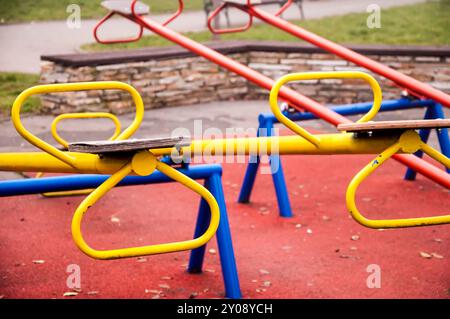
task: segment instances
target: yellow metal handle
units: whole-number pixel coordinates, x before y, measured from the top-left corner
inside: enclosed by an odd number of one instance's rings
[[[29,88],[21,93],[16,99],[13,105],[11,113],[11,118],[14,126],[19,134],[33,145],[50,154],[72,167],[76,168],[76,159],[65,152],[61,151],[34,135],[25,128],[21,121],[20,114],[21,108],[25,100],[32,95],[41,94],[73,91],[96,90],[103,90],[114,89],[127,91],[131,95],[136,107],[136,114],[134,119],[130,126],[115,139],[122,140],[126,139],[134,133],[138,128],[143,119],[144,109],[144,105],[141,97],[136,89],[126,83],[113,81],[105,81],[103,82],[85,82],[75,83],[55,84],[41,85]]]
[[[370,163],[363,168],[352,180],[347,188],[346,197],[347,207],[352,217],[359,223],[364,226],[371,228],[392,228],[411,227],[433,225],[450,223],[450,215],[446,215],[430,217],[400,219],[374,220],[369,219],[362,215],[355,204],[356,191],[361,183],[387,160],[400,151],[407,153],[414,153],[419,150],[421,150],[428,155],[448,168],[450,167],[450,159],[422,141],[417,132],[410,130],[402,134],[398,142],[388,148],[380,154]]]
[[[72,236],[79,249],[89,256],[96,259],[114,259],[167,253],[194,249],[204,245],[213,237],[218,227],[220,219],[220,214],[219,207],[215,198],[205,187],[166,164],[157,160],[155,156],[149,151],[144,151],[135,154],[132,160],[109,178],[89,195],[78,207],[72,219]],[[89,208],[93,205],[111,189],[129,174],[134,173],[143,176],[150,175],[155,169],[197,193],[208,203],[211,213],[211,220],[208,229],[199,237],[190,240],[171,243],[109,250],[95,250],[88,245],[83,238],[81,230],[81,226],[82,218]]]
[[[362,79],[368,82],[373,91],[374,101],[372,107],[367,114],[366,114],[357,122],[365,122],[369,121],[375,117],[381,107],[382,97],[381,89],[377,81],[370,75],[366,73],[357,71],[342,71],[338,72],[308,72],[287,74],[276,81],[271,90],[269,100],[271,109],[277,119],[283,124],[297,134],[301,136],[313,144],[318,147],[320,143],[320,138],[310,133],[288,118],[282,113],[278,104],[278,97],[281,87],[289,82],[306,80],[338,78],[347,79]]]
[[[63,120],[70,119],[83,119],[104,118],[111,119],[115,125],[115,130],[113,134],[108,140],[114,140],[120,135],[121,129],[121,124],[118,118],[114,115],[110,113],[102,112],[90,112],[88,113],[72,113],[62,114],[56,117],[53,121],[51,127],[51,132],[54,139],[66,149],[68,148],[68,142],[59,135],[57,131],[57,124]]]
[[[112,120],[115,125],[115,130],[114,134],[110,138],[110,140],[114,140],[119,136],[121,129],[121,124],[118,118],[114,115],[110,113],[102,112],[91,112],[87,113],[72,113],[62,114],[56,117],[53,121],[51,127],[51,132],[55,140],[60,144],[66,149],[68,148],[68,142],[59,135],[57,131],[57,126],[60,121],[67,119],[81,119],[104,118],[108,118]],[[84,190],[68,191],[42,193],[41,195],[45,197],[75,196],[80,195],[85,195],[91,193],[94,189],[88,189]],[[36,178],[40,178],[44,176],[44,173],[40,172],[36,174]]]

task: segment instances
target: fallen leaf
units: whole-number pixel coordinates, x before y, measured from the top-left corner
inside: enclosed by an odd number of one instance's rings
[[[308,234],[312,234],[313,231],[312,230],[308,228],[306,231]]]
[[[159,294],[157,295],[152,296],[152,299],[160,299],[161,297]]]
[[[270,272],[264,269],[260,269],[259,271],[261,275],[268,275],[269,273]]]
[[[88,294],[86,295],[96,295],[100,292],[96,291],[90,291],[86,293]]]
[[[215,254],[218,252],[214,249],[212,248],[208,250],[209,253],[214,255]]]
[[[43,264],[46,262],[43,260],[33,260],[32,262],[35,264]]]
[[[198,293],[194,292],[190,294],[189,299],[195,299],[198,295]]]
[[[264,281],[263,284],[264,287],[270,287],[271,286],[271,282],[269,281]]]
[[[206,268],[205,271],[211,273],[215,273],[215,269]]]
[[[351,240],[356,241],[360,239],[359,235],[353,235],[352,237],[351,235]]]
[[[442,242],[442,239],[438,238],[434,238],[433,241],[440,243]]]
[[[159,284],[158,286],[161,288],[166,289],[170,289],[170,286],[166,284]]]
[[[344,259],[348,259],[352,257],[351,256],[343,254],[342,253],[339,257]]]
[[[253,283],[257,283],[259,281],[255,279],[254,279],[250,281]]]
[[[429,259],[431,259],[433,256],[432,255],[425,252],[419,252],[419,255],[424,258]]]
[[[78,292],[77,292],[71,291],[73,292],[66,292],[62,295],[65,297],[73,297],[78,295]]]
[[[146,262],[149,260],[145,257],[137,257],[137,262],[143,263],[141,262]]]
[[[296,224],[295,226],[296,228],[300,228],[303,226],[300,224]]]
[[[120,219],[114,216],[111,217],[111,222],[116,223],[120,223]]]
[[[322,218],[324,221],[329,221],[331,218],[325,215],[323,215]]]
[[[357,247],[353,246],[352,247],[351,245],[350,250],[355,251],[357,250]]]
[[[432,254],[431,252],[432,257],[439,259],[443,259],[445,257],[443,256],[438,254],[433,252]]]
[[[162,292],[159,290],[149,289],[145,289],[145,293],[159,294]]]
[[[169,276],[163,276],[162,275],[161,280],[172,280],[173,278]]]

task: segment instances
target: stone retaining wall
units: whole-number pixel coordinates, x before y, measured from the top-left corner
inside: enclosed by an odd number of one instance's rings
[[[97,81],[114,80],[127,82],[134,86],[142,95],[146,108],[162,107],[193,104],[224,100],[268,99],[268,91],[259,87],[232,73],[200,57],[194,56],[189,52],[177,47],[129,51],[50,56],[42,56],[41,83],[62,83],[82,81]],[[208,44],[213,48],[273,79],[292,72],[319,71],[364,70],[339,58],[311,46],[288,43],[234,42],[221,42]],[[446,48],[365,46],[351,48],[404,73],[444,91],[450,94],[450,49]],[[42,97],[43,112],[57,114],[65,112],[84,111],[109,111],[120,114],[134,110],[132,100],[127,93],[115,91],[92,91],[86,92],[50,94]],[[366,83],[358,80],[345,80],[331,79],[293,84],[294,88],[303,94],[325,104],[338,104],[370,101],[372,97],[370,89]],[[394,99],[400,96],[401,90],[386,80],[376,76],[381,83],[385,99]]]

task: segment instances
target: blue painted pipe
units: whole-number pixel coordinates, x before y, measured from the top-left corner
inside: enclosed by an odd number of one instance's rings
[[[87,174],[85,175],[69,175],[53,177],[35,178],[15,180],[9,180],[0,182],[0,197],[42,193],[51,192],[65,191],[95,188],[105,181],[111,175],[99,175]],[[222,175],[222,169],[221,165],[215,164],[206,165],[190,166],[186,168],[179,169],[180,172],[195,180],[200,179],[205,179],[214,174]],[[156,171],[149,176],[128,176],[121,181],[117,186],[124,186],[150,184],[167,183],[172,181],[170,178],[158,171]]]
[[[434,101],[430,100],[410,100],[407,98],[403,98],[398,100],[391,100],[383,101],[381,105],[380,112],[399,110],[415,108],[421,108],[428,107],[434,104]],[[372,107],[373,103],[355,103],[357,104],[338,105],[331,108],[334,112],[344,116],[363,114],[368,112]],[[288,115],[289,119],[293,121],[300,121],[318,119],[316,115],[310,112],[296,112]],[[275,123],[279,123],[278,119],[271,113],[260,113],[259,118],[260,123],[263,121],[272,121]]]

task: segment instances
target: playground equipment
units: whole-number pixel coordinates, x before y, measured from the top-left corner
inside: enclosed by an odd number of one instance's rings
[[[383,101],[380,108],[379,112],[383,112],[399,110],[407,110],[415,108],[426,108],[424,120],[441,119],[445,118],[441,105],[431,100],[420,100],[404,97],[398,100]],[[270,165],[277,201],[280,216],[285,217],[292,217],[292,211],[282,166],[281,159],[278,155],[271,155],[269,159],[273,165]],[[249,203],[257,172],[260,162],[259,155],[249,161],[239,195],[238,202],[243,203]],[[333,106],[331,109],[341,115],[354,115],[367,113],[373,105],[370,103],[357,103],[357,104]],[[271,113],[261,113],[258,118],[259,123],[258,134],[267,132],[268,136],[272,136],[274,125],[280,121]],[[447,128],[435,129],[437,135],[441,151],[445,156],[450,157],[450,140]],[[283,114],[293,121],[306,121],[318,118],[310,112],[303,112],[284,110]],[[422,129],[418,132],[423,142],[427,142],[431,131],[430,129]],[[416,176],[416,172],[408,167],[404,177],[407,180],[414,180]],[[413,154],[419,157],[423,157],[423,152],[419,151]],[[448,168],[446,172],[450,172]]]
[[[201,56],[222,67],[243,77],[259,86],[271,91],[275,81],[246,66],[239,63],[230,58],[211,49],[176,32],[166,26],[177,17],[183,8],[183,1],[179,0],[180,7],[175,14],[167,21],[162,25],[146,17],[147,11],[141,11],[137,8],[142,4],[136,0],[110,1],[102,3],[110,12],[107,16],[98,23],[94,30],[94,36],[98,38],[97,30],[114,14],[118,14],[135,23]],[[315,101],[287,87],[280,88],[279,96],[291,106],[301,111],[306,110],[314,114],[318,117],[334,125],[351,122],[348,119],[327,108]],[[410,154],[395,154],[394,158],[411,168],[447,188],[450,188],[450,179],[446,173],[432,165]],[[102,43],[111,43],[137,41],[141,35],[131,39],[102,40]],[[432,94],[442,98],[436,100],[445,105],[449,105],[449,96],[441,92],[438,94]],[[271,17],[281,25],[287,25],[290,23],[275,17]],[[237,1],[236,5],[245,7],[248,3],[241,5],[242,1]],[[278,13],[280,13],[288,7],[284,6]],[[430,88],[433,92],[438,91],[425,85],[426,88]],[[258,10],[253,7],[252,10]]]
[[[23,138],[45,152],[13,153],[0,153],[0,170],[6,171],[49,172],[112,175],[108,177],[96,175],[52,177],[0,183],[0,196],[7,196],[32,193],[63,191],[96,187],[82,202],[75,211],[72,221],[72,236],[78,248],[90,257],[98,259],[114,259],[192,250],[189,270],[193,272],[201,270],[206,244],[217,231],[227,298],[240,298],[239,284],[220,181],[220,168],[202,166],[177,170],[164,162],[160,157],[174,155],[189,158],[203,155],[209,151],[208,155],[258,155],[264,148],[269,155],[280,154],[380,154],[354,177],[348,187],[346,199],[349,212],[358,223],[370,228],[391,228],[423,226],[450,223],[450,215],[403,219],[369,220],[360,213],[355,203],[356,190],[362,181],[396,153],[413,153],[421,150],[448,168],[450,164],[450,159],[423,142],[415,129],[450,127],[450,120],[403,121],[382,123],[368,122],[374,118],[381,106],[381,89],[374,78],[362,72],[336,72],[331,73],[307,73],[286,75],[276,82],[270,94],[270,104],[276,118],[299,136],[265,137],[206,140],[187,142],[181,137],[173,139],[125,140],[136,131],[143,117],[143,103],[137,91],[127,84],[119,82],[92,82],[35,86],[21,93],[14,103],[11,118],[16,129]],[[170,179],[181,183],[202,197],[194,239],[173,243],[108,250],[96,250],[87,244],[80,229],[83,217],[89,208],[115,186],[137,184],[166,182]],[[121,89],[130,93],[136,106],[136,114],[133,123],[113,141],[83,142],[68,144],[69,151],[61,151],[43,141],[28,131],[21,122],[20,111],[25,99],[34,94],[100,89]],[[345,133],[313,135],[287,118],[278,107],[278,95],[282,86],[287,82],[320,78],[344,78],[363,79],[369,83],[374,93],[373,107],[355,124],[347,124],[338,128]],[[206,188],[193,180],[200,178],[205,179]]]

